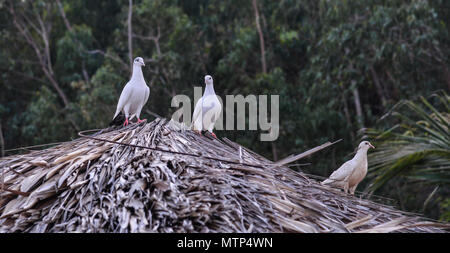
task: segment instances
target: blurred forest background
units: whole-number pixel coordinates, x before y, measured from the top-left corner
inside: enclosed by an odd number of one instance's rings
[[[169,118],[176,109],[170,106],[171,98],[178,93],[193,97],[193,86],[203,86],[203,75],[210,74],[214,77],[216,93],[224,98],[225,94],[280,94],[280,135],[276,142],[259,142],[259,131],[216,131],[218,137],[227,137],[275,161],[293,153],[298,153],[326,142],[343,139],[340,143],[309,158],[310,166],[292,167],[314,175],[326,176],[351,157],[360,140],[368,135],[377,149],[369,152],[369,174],[357,190],[391,198],[399,209],[421,213],[433,219],[450,220],[449,98],[446,92],[450,89],[450,0],[316,0],[232,0],[115,0],[105,1],[75,0],[33,1],[0,0],[0,137],[1,155],[11,155],[6,150],[24,146],[77,139],[77,131],[107,127],[114,113],[121,90],[130,77],[130,60],[138,55],[144,58],[146,66],[143,70],[147,83],[151,88],[150,99],[143,111],[143,118],[153,120],[155,114]]]

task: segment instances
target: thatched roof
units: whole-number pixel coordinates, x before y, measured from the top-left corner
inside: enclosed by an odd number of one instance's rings
[[[163,152],[85,138],[81,138],[44,150],[32,151],[27,154],[5,157],[0,160],[0,166],[3,170],[4,191],[0,191],[0,232],[219,232],[440,232],[447,225],[426,221],[421,218],[372,201],[350,196],[330,187],[321,185],[304,174],[296,172],[286,167],[274,167],[272,162],[226,139],[220,140],[198,135],[190,131],[178,131],[164,119],[157,119],[152,122],[114,130],[106,129],[95,137],[117,142],[192,154],[193,156]],[[215,160],[206,157],[220,158]]]

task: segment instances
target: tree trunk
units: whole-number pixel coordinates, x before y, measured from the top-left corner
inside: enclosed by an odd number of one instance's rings
[[[265,55],[265,45],[264,38],[262,30],[260,23],[260,17],[257,2],[256,0],[252,0],[252,3],[254,11],[256,26],[259,35],[260,47],[261,55],[262,71],[265,75],[267,72],[267,67]],[[276,143],[272,140],[271,145],[273,157],[273,161],[277,161],[278,160],[277,149]]]
[[[385,70],[385,72],[390,81],[391,81],[392,85],[392,92],[388,94],[388,98],[389,97],[396,99],[399,99],[400,97],[400,93],[398,89],[396,84],[396,80],[394,79],[392,75],[389,71],[390,70]]]
[[[444,62],[443,67],[443,71],[445,80],[447,84],[448,90],[450,90],[450,72],[447,65]]]
[[[342,99],[344,107],[344,113],[347,123],[349,127],[350,130],[352,126],[351,119],[348,107],[348,104],[346,99],[344,95],[343,94]],[[355,140],[355,136],[353,132],[354,131],[350,131],[351,141],[354,142]]]
[[[273,157],[273,161],[276,162],[278,160],[277,149],[276,145],[274,141],[272,141],[271,144]]]
[[[1,148],[0,153],[0,157],[3,157],[5,153],[4,141],[2,129],[2,125],[0,121],[0,144]]]
[[[47,77],[52,85],[55,89],[60,97],[63,101],[65,109],[69,107],[69,101],[67,97],[61,88],[58,83],[53,76],[46,68],[42,66],[42,69],[44,73]]]
[[[262,68],[263,73],[265,74],[267,73],[267,69],[265,55],[265,51],[264,38],[262,30],[260,24],[259,17],[259,13],[257,4],[256,0],[254,0],[252,1],[256,23],[256,27],[258,31],[260,43],[261,56]]]
[[[59,11],[67,29],[71,32],[73,31],[72,27],[71,27],[70,23],[67,18],[65,14],[65,12],[61,3],[60,0],[56,0],[59,10]]]
[[[133,6],[132,0],[129,0],[128,20],[128,41],[129,57],[130,67],[131,71],[133,67],[133,61],[132,42],[132,4]]]
[[[380,98],[382,102],[383,107],[385,106],[387,102],[386,97],[384,94],[383,88],[380,82],[377,74],[372,66],[370,69],[370,70],[372,77],[373,78],[377,93]]]
[[[355,89],[353,91],[355,106],[355,110],[356,108],[358,126],[360,128],[364,128],[364,121],[362,109],[359,93],[357,87],[355,87]]]

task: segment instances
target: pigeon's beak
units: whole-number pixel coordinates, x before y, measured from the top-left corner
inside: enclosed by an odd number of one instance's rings
[[[142,66],[146,67],[145,66],[145,63],[143,62],[142,61]]]
[[[376,148],[371,144],[369,142],[369,146],[374,149]]]

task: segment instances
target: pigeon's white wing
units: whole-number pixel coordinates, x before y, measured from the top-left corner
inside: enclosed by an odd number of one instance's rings
[[[210,109],[212,114],[211,121],[207,129],[210,132],[212,132],[213,129],[216,121],[217,121],[220,115],[222,110],[222,106],[219,100],[218,100],[216,96],[215,99],[216,97],[213,108]]]
[[[145,93],[145,97],[142,107],[147,103],[150,93],[150,89],[147,85]]]
[[[202,103],[203,97],[198,100],[194,109],[194,111],[192,119],[192,126],[194,130],[198,130],[201,131],[202,129]]]
[[[150,92],[150,90],[148,86],[146,86],[145,89],[144,97],[141,103],[141,104],[138,105],[137,110],[134,116],[137,116],[139,120],[140,118],[140,114],[142,110],[142,109],[148,100]]]
[[[129,101],[132,96],[133,87],[130,82],[128,82],[123,89],[118,102],[116,112],[113,118],[114,119],[119,113],[128,102],[129,104]]]
[[[355,167],[355,162],[352,160],[348,160],[350,161],[345,162],[342,166],[333,172],[327,180],[323,181],[323,184],[327,184],[340,183],[343,181],[345,181],[352,173]]]

